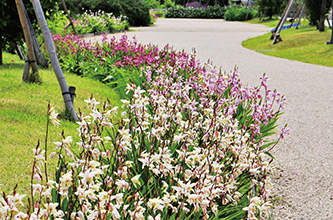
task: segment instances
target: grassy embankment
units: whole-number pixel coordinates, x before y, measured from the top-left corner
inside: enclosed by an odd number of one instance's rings
[[[48,101],[53,108],[54,106],[59,114],[64,113],[64,104],[60,88],[55,75],[51,68],[44,70],[40,68],[40,74],[43,81],[41,85],[35,84],[23,83],[21,80],[24,64],[17,56],[5,53],[4,56],[4,65],[0,66],[0,129],[1,133],[0,144],[0,187],[6,192],[11,191],[16,184],[18,184],[18,191],[22,193],[29,189],[29,185],[33,158],[33,150],[40,139],[42,146],[44,146],[46,127],[46,118]],[[97,81],[71,74],[65,73],[68,86],[76,86],[76,97],[73,104],[78,112],[79,107],[83,112],[86,105],[84,101],[89,98],[92,93],[97,100],[104,101],[110,99],[113,105],[122,106],[117,94],[108,87]],[[48,146],[48,154],[53,150],[55,146],[53,142],[62,140],[60,135],[63,129],[66,136],[73,136],[74,144],[78,139],[78,134],[76,130],[78,126],[76,123],[62,120],[59,127],[50,126]],[[55,160],[49,161],[51,166],[55,167]],[[48,171],[51,173],[52,169]]]
[[[260,36],[246,40],[241,44],[245,47],[263,54],[287,59],[300,61],[302,62],[326,66],[333,67],[333,45],[327,45],[326,42],[331,40],[331,30],[327,26],[325,32],[319,32],[314,26],[310,26],[307,21],[302,21],[299,29],[293,28],[282,30],[280,36],[284,40],[272,46],[272,40],[270,40],[271,34],[270,32]],[[248,21],[248,23],[263,24],[270,27],[275,28],[279,20],[277,19],[260,22],[258,18]],[[286,24],[290,24],[288,21]]]

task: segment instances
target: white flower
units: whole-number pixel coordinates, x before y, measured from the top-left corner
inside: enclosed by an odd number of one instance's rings
[[[49,115],[51,122],[53,125],[58,126],[60,125],[59,119],[57,119],[58,113],[57,114],[54,108],[55,107],[52,107],[49,111]]]
[[[14,203],[14,206],[16,206],[20,204],[21,205],[23,205],[22,199],[26,196],[24,194],[20,195],[17,193],[14,195],[9,195],[7,196],[9,200],[13,203]]]
[[[139,180],[139,179],[141,175],[139,175],[141,174],[137,175],[132,178],[131,179],[132,182],[136,184],[141,185],[140,181]]]
[[[149,199],[148,203],[148,207],[153,209],[154,211],[157,210],[161,210],[162,212],[163,208],[163,204],[164,204],[163,200],[162,200],[158,198],[151,198],[153,199]]]

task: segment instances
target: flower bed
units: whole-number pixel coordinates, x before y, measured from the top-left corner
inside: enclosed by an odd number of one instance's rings
[[[87,43],[74,36],[61,37],[55,35],[55,41],[59,47],[67,50],[59,54],[63,61],[83,56],[83,63],[76,66],[97,66],[96,62],[124,70],[136,70],[142,74],[140,83],[128,83],[125,90],[127,95],[122,101],[124,105],[121,120],[116,122],[114,115],[118,113],[118,107],[100,103],[92,97],[86,101],[89,107],[89,112],[79,112],[78,130],[81,141],[77,143],[80,150],[73,150],[72,139],[62,134],[62,140],[55,143],[55,151],[49,156],[57,157],[59,161],[55,179],[48,181],[44,172],[45,152],[38,145],[34,151],[33,176],[30,202],[29,213],[20,212],[19,208],[23,197],[15,192],[0,199],[0,218],[63,219],[213,219],[268,218],[268,211],[272,205],[269,200],[272,190],[271,175],[274,168],[272,164],[273,157],[269,152],[288,131],[284,126],[276,141],[271,142],[266,139],[274,133],[276,124],[284,106],[285,99],[279,92],[267,89],[267,77],[263,75],[261,85],[253,88],[242,83],[236,70],[230,75],[221,72],[208,64],[202,65],[197,61],[194,54],[173,51],[167,46],[161,50],[154,46],[143,46],[134,41],[128,41],[126,35],[118,41],[114,39],[101,45]],[[50,108],[48,121],[58,125],[57,114]]]
[[[106,13],[102,11],[99,11],[95,13],[86,11],[85,13],[77,15],[73,22],[78,33],[79,34],[96,33],[100,33],[110,31],[128,30],[129,26],[129,24],[126,17],[124,16],[116,17],[111,13]]]

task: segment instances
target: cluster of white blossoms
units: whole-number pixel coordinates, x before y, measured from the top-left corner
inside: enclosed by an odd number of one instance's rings
[[[44,184],[40,167],[45,161],[44,151],[37,147],[34,151],[35,158],[34,171],[37,175],[31,188],[35,199],[28,213],[19,212],[23,196],[16,193],[0,198],[0,219],[81,219],[166,219],[171,216],[176,219],[181,216],[185,219],[197,216],[207,219],[216,216],[223,217],[223,209],[230,206],[237,206],[240,201],[248,201],[248,206],[241,210],[243,217],[250,219],[264,218],[271,205],[269,201],[272,186],[269,175],[272,171],[272,166],[262,150],[252,140],[247,132],[239,128],[239,122],[230,115],[225,115],[215,101],[205,102],[204,106],[190,94],[191,86],[179,82],[177,87],[170,91],[160,93],[156,90],[146,91],[134,85],[128,85],[127,90],[132,94],[130,100],[123,100],[125,110],[120,122],[116,122],[118,107],[113,108],[108,104],[101,104],[92,97],[86,101],[92,110],[87,116],[80,112],[79,133],[81,140],[78,144],[79,150],[71,151],[72,137],[63,137],[62,142],[56,142],[56,152],[51,153],[50,157],[59,157],[59,162],[55,179]],[[57,125],[54,109],[52,109],[51,120]]]

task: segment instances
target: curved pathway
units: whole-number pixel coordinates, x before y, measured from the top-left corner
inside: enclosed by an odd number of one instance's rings
[[[190,53],[194,47],[202,63],[209,59],[217,66],[228,72],[238,65],[242,81],[254,86],[259,84],[259,78],[265,72],[270,79],[269,88],[275,88],[287,97],[288,104],[280,121],[281,126],[288,121],[288,126],[291,130],[290,134],[278,145],[273,153],[276,157],[276,162],[280,172],[276,181],[277,196],[280,200],[274,211],[277,219],[333,219],[333,88],[333,68],[326,67],[266,56],[242,47],[241,42],[246,39],[266,33],[271,29],[261,25],[256,25],[237,22],[226,22],[222,20],[178,19],[159,19],[153,27],[135,28],[136,32],[128,32],[127,36],[136,36],[138,42],[146,44],[152,43],[162,47],[168,43],[178,50],[184,49]]]

